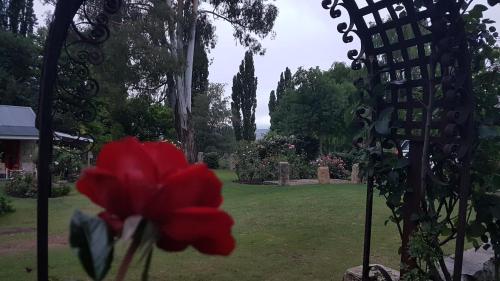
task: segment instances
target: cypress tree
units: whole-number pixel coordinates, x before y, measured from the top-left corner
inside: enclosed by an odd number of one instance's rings
[[[238,73],[233,77],[232,96],[231,110],[232,114],[232,123],[235,135],[235,139],[238,141],[242,140],[242,120],[240,111],[241,107],[242,86],[241,83],[240,73]],[[241,65],[240,68],[241,70]]]
[[[286,69],[284,73],[284,85],[285,91],[291,89],[292,87],[292,74],[289,68],[287,66]]]
[[[270,94],[269,104],[268,105],[269,111],[270,117],[274,111],[276,107],[276,97],[275,92],[273,89]]]
[[[236,140],[242,140],[253,141],[256,137],[255,133],[256,129],[255,118],[255,110],[257,105],[256,94],[258,81],[256,77],[252,52],[246,51],[245,57],[240,66],[239,71],[233,80],[233,91],[232,96],[233,100],[232,105],[233,124]],[[241,130],[241,134],[237,132]]]
[[[8,28],[7,8],[7,0],[0,0],[0,30],[7,30]]]
[[[34,13],[33,2],[33,0],[26,0],[24,9],[21,13],[21,20],[19,29],[19,33],[24,36],[27,36],[33,34],[34,24],[35,26],[36,21],[36,17]]]
[[[0,0],[0,29],[3,30],[9,31],[15,34],[19,34],[23,36],[28,36],[33,34],[34,26],[36,23],[36,17],[34,11],[34,4],[33,0]]]

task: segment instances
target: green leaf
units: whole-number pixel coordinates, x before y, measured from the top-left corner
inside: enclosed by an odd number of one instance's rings
[[[375,123],[375,128],[376,132],[382,135],[388,135],[390,132],[390,123],[392,118],[392,114],[394,110],[394,108],[392,107],[388,107],[383,110],[380,114],[377,121]]]
[[[447,226],[444,226],[441,231],[441,235],[445,236],[449,236],[453,233],[452,229]]]
[[[406,158],[402,158],[398,159],[394,168],[397,169],[402,169],[408,167],[409,165],[410,164],[408,159]]]
[[[373,91],[374,96],[380,97],[383,96],[386,90],[386,86],[384,84],[380,83],[381,84],[378,84],[374,87],[372,93]]]
[[[108,232],[108,228],[105,222],[98,217],[94,217],[88,216],[77,210],[71,219],[70,226],[70,246],[75,249],[78,256],[85,270],[90,277],[97,281],[103,280],[110,268],[113,257],[113,245],[111,236]]]
[[[471,223],[468,230],[470,235],[474,237],[479,237],[483,235],[486,231],[486,228],[479,222],[475,221]]]
[[[474,246],[475,250],[478,250],[480,247],[480,242],[479,244],[478,240],[474,239],[472,240],[473,248]]]

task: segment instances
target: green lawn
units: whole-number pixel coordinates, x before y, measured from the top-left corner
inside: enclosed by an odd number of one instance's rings
[[[361,264],[364,220],[365,187],[360,185],[340,185],[287,187],[242,185],[233,183],[234,173],[219,170],[218,175],[225,182],[223,207],[234,217],[236,224],[233,230],[237,243],[237,250],[229,257],[214,257],[204,256],[193,250],[175,254],[155,251],[150,280],[197,280],[201,281],[218,280],[340,280],[345,269]],[[34,231],[17,234],[0,234],[0,280],[35,280],[35,271],[27,273],[25,268],[36,268],[35,249],[31,246],[35,237]],[[397,268],[399,263],[397,253],[399,241],[394,225],[383,226],[389,214],[381,199],[375,198],[372,261]],[[92,213],[99,211],[84,197],[73,191],[69,197],[50,199],[50,235],[63,241],[67,234],[69,218],[76,208]],[[54,280],[88,280],[68,246],[51,247],[49,260],[50,274]],[[0,217],[0,230],[17,227],[34,228],[36,221],[36,200],[26,199],[12,199],[17,212]],[[134,263],[127,280],[139,280],[140,264]],[[119,244],[112,269],[116,269],[126,245]],[[19,251],[1,252],[5,248],[21,244]],[[110,277],[115,275],[111,270]]]

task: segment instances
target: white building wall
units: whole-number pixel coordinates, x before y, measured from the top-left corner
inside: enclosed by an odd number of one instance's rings
[[[34,163],[34,159],[36,159],[37,148],[37,144],[35,140],[21,140],[20,149],[20,161],[21,169],[27,172],[35,172],[36,168],[35,164]]]

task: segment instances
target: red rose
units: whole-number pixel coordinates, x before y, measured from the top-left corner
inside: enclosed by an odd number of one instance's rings
[[[108,225],[115,235],[120,234],[124,219],[130,216],[139,215],[153,223],[161,233],[156,246],[168,251],[180,251],[191,245],[203,253],[210,254],[229,255],[236,245],[231,233],[231,228],[234,222],[230,216],[219,209],[222,202],[221,190],[222,184],[213,173],[203,164],[189,165],[181,151],[170,143],[154,142],[139,143],[134,137],[125,139],[105,145],[98,156],[96,166],[85,170],[77,183],[77,189],[107,211],[99,215]]]

